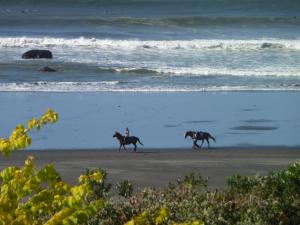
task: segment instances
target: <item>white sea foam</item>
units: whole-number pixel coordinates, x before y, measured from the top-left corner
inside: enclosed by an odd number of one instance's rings
[[[278,49],[283,49],[300,50],[300,40],[265,39],[241,40],[220,40],[214,39],[178,40],[157,40],[153,41],[139,40],[119,40],[107,39],[87,38],[83,37],[77,38],[34,37],[33,37],[0,37],[0,47],[11,47],[34,48],[42,47],[49,48],[57,47],[60,48],[72,48],[76,47],[105,49],[114,50],[122,50],[127,51],[144,49],[142,50],[152,50],[150,49],[159,50],[255,50]]]
[[[279,67],[281,68],[273,67],[254,68],[252,69],[241,69],[243,68],[237,69],[224,68],[204,67],[177,67],[173,68],[165,68],[153,69],[153,71],[155,71],[159,73],[167,74],[177,76],[185,75],[190,76],[216,76],[220,75],[231,76],[293,76],[297,77],[300,76],[300,68],[285,68]]]
[[[89,82],[52,82],[41,81],[37,82],[11,83],[0,83],[0,92],[100,92],[104,91],[115,92],[199,92],[212,91],[216,92],[221,91],[300,91],[300,86],[296,85],[286,86],[278,86],[266,85],[250,86],[243,85],[231,86],[227,85],[219,86],[214,86],[216,85],[202,87],[186,86],[171,86],[158,86],[160,85],[150,86],[146,85],[141,87],[121,86],[118,81]]]
[[[14,83],[16,82],[8,83],[0,83],[0,91],[8,91],[6,92],[14,91],[25,92],[29,91],[36,92],[87,92],[106,91],[113,90],[113,87],[119,83],[118,81],[113,81],[91,82],[52,82],[41,81],[37,82],[32,82]]]
[[[150,68],[135,68],[137,67],[129,68],[115,68],[117,67],[110,68],[110,71],[129,73],[144,74],[165,74],[171,76],[230,76],[242,76],[240,77],[247,76],[275,76],[282,77],[280,76],[293,77],[300,77],[300,68],[294,68],[286,67],[288,68],[272,66],[274,67],[267,67],[248,69],[239,68],[235,69],[227,68],[205,67],[170,67],[154,68],[156,67]],[[107,71],[109,69],[100,67],[103,71]]]

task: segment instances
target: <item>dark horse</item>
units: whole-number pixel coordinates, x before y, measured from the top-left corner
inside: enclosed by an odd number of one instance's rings
[[[142,145],[143,145],[140,141],[138,137],[132,136],[126,137],[119,133],[120,132],[115,132],[115,134],[113,136],[115,139],[116,137],[120,144],[119,149],[119,152],[121,148],[123,145],[124,150],[126,150],[125,145],[128,145],[133,144],[134,146],[134,151],[136,152],[137,147],[136,143],[138,142]]]
[[[193,140],[193,148],[201,148],[204,142],[205,139],[208,145],[208,149],[210,147],[209,144],[209,139],[211,139],[215,142],[216,142],[215,138],[207,132],[201,132],[203,131],[198,132],[194,131],[189,131],[185,132],[185,138],[189,137],[188,136],[192,138]],[[197,143],[198,140],[202,140],[202,143],[200,147]]]

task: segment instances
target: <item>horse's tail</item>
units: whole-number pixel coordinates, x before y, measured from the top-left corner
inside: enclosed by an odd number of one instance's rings
[[[211,138],[215,143],[216,141],[216,140],[213,136],[209,134],[209,138]]]
[[[143,146],[143,145],[139,139],[138,137],[137,140],[139,143],[140,144]]]

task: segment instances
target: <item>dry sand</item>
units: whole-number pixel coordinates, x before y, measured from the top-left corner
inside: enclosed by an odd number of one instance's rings
[[[192,172],[199,172],[205,177],[209,177],[209,186],[212,188],[221,188],[225,186],[227,177],[235,173],[239,173],[245,175],[266,174],[270,171],[280,169],[300,159],[300,147],[292,148],[287,147],[265,148],[225,148],[195,151],[188,149],[141,149],[138,153],[128,152],[119,152],[113,149],[93,150],[50,150],[18,151],[7,158],[0,156],[0,169],[13,165],[21,166],[28,155],[32,155],[36,157],[36,163],[39,168],[48,163],[54,163],[57,169],[61,173],[63,180],[75,185],[78,176],[89,168],[102,168],[108,171],[108,180],[114,184],[116,181],[129,179],[138,187],[152,186],[153,187],[162,187],[166,185],[170,182],[176,182],[177,179]]]

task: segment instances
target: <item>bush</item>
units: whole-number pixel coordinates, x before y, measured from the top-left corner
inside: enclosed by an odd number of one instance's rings
[[[133,192],[133,187],[132,183],[128,180],[123,181],[117,182],[117,183],[116,187],[118,195],[122,196],[126,198],[131,197]]]
[[[0,174],[0,225],[16,225],[29,224],[38,225],[43,224],[47,225],[74,224],[86,224],[88,220],[94,216],[99,209],[103,207],[104,202],[93,187],[103,186],[105,175],[101,170],[88,171],[85,175],[80,176],[78,185],[71,186],[61,181],[61,177],[52,164],[45,165],[41,170],[37,169],[34,163],[34,157],[29,156],[25,162],[23,167],[19,168],[13,166],[5,168]],[[58,114],[50,109],[39,119],[33,119],[29,120],[27,129],[23,124],[17,126],[8,139],[0,138],[0,150],[5,157],[14,151],[28,147],[31,143],[31,139],[28,134],[32,129],[37,128],[38,130],[47,123],[55,123],[58,119]]]
[[[229,224],[248,225],[252,224],[263,225],[284,224],[291,225],[300,224],[300,197],[299,193],[300,187],[300,161],[298,161],[287,168],[277,172],[272,172],[265,176],[257,176],[253,177],[237,175],[228,178],[228,187],[222,190],[211,191],[207,186],[207,180],[195,173],[190,174],[177,182],[177,184],[169,184],[168,188],[160,189],[146,188],[129,198],[117,203],[111,202],[109,211],[114,212],[111,216],[115,216],[114,221],[110,221],[111,225],[124,223],[127,217],[127,225],[136,224],[134,225],[180,224],[200,224],[221,225]],[[104,218],[98,215],[99,225]]]

